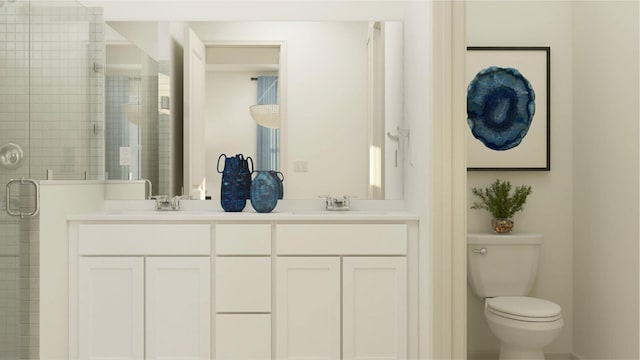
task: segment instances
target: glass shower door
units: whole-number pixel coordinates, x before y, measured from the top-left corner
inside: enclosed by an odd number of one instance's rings
[[[102,75],[99,68],[103,60],[101,18],[100,12],[84,8],[74,1],[48,1],[9,0],[0,2],[0,189],[3,190],[0,201],[0,360],[35,359],[40,358],[39,339],[40,238],[37,205],[39,198],[36,190],[38,182],[51,176],[57,180],[101,179],[103,175],[103,138]]]
[[[0,8],[0,159],[0,185],[4,191],[10,180],[29,177],[29,149],[30,145],[29,126],[29,38],[30,10],[28,1],[6,2]],[[32,278],[36,283],[34,264],[29,233],[31,220],[19,217],[11,216],[4,210],[7,206],[14,209],[20,209],[23,186],[18,185],[14,187],[14,195],[8,198],[4,195],[0,217],[0,359],[24,359],[29,358],[32,345],[30,337],[31,324],[37,321],[37,305],[31,301]]]

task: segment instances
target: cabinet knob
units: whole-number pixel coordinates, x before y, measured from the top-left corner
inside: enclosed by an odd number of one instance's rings
[[[488,251],[486,248],[483,248],[479,249],[472,249],[472,252],[475,253],[483,255],[487,255]]]

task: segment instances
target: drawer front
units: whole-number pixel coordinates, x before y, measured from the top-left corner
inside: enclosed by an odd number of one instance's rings
[[[216,251],[217,255],[271,255],[271,224],[248,224],[244,225],[232,224],[221,224],[215,226],[215,231]]]
[[[79,255],[171,255],[175,256],[186,255],[211,255],[211,226],[206,224],[81,224],[78,229],[79,235]]]
[[[283,224],[276,226],[276,255],[407,255],[407,224]]]
[[[271,312],[271,257],[216,257],[215,273],[216,283],[215,302],[216,312]]]
[[[271,359],[271,315],[267,314],[216,314],[215,359],[253,359],[258,360]]]

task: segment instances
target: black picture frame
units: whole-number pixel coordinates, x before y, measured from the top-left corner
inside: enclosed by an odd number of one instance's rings
[[[526,72],[520,71],[519,67],[532,69],[533,78],[529,79],[536,94],[536,110],[531,127],[535,131],[530,131],[525,138],[530,146],[528,150],[525,146],[504,151],[496,151],[487,148],[474,138],[469,128],[467,138],[472,140],[467,141],[467,171],[551,171],[551,133],[550,129],[551,121],[551,76],[550,47],[536,46],[468,46],[467,53],[466,85],[472,80],[480,69],[490,66],[509,67],[516,68],[527,78]],[[538,93],[544,93],[541,98]],[[539,154],[542,150],[546,154]],[[513,153],[507,153],[515,149]]]

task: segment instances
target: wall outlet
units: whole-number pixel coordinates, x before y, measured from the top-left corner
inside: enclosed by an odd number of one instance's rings
[[[308,172],[308,161],[294,161],[294,172]]]

